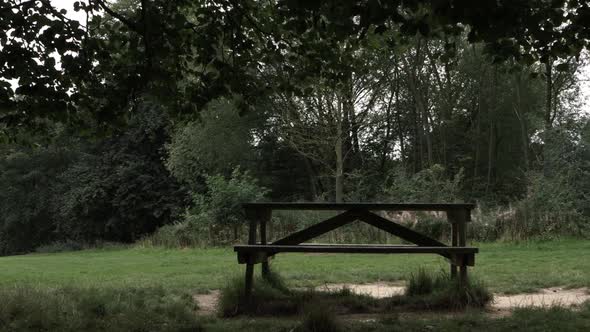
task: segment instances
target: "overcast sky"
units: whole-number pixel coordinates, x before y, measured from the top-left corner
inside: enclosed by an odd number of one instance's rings
[[[590,115],[590,66],[586,65],[581,71],[580,76],[582,90],[582,94],[581,98],[583,98],[582,102],[584,103],[583,109],[585,113]],[[75,12],[73,9],[73,3],[77,0],[51,0],[52,4],[61,9],[67,9],[67,16],[73,19],[75,19],[81,22],[85,22],[86,17],[84,11]]]

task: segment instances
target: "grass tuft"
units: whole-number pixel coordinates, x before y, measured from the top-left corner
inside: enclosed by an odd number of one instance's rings
[[[252,293],[250,299],[246,300],[244,296],[245,285],[242,277],[235,277],[229,280],[224,288],[221,289],[220,297],[218,305],[218,312],[221,317],[233,317],[241,314],[254,315],[277,315],[294,314],[299,310],[301,299],[291,293],[282,280],[276,273],[272,273],[270,279],[257,278],[254,283]]]
[[[302,324],[295,329],[296,332],[336,332],[343,331],[343,329],[337,320],[333,311],[331,311],[329,307],[321,303],[312,302],[306,305],[303,314]]]
[[[446,273],[442,271],[436,274],[430,273],[421,268],[418,272],[410,274],[408,285],[406,292],[403,296],[395,296],[391,298],[390,306],[408,306],[414,309],[463,309],[467,307],[478,308],[484,307],[493,300],[493,295],[487,288],[483,282],[477,279],[470,278],[466,284],[461,284],[458,279],[453,279]]]
[[[413,272],[409,275],[407,288],[406,288],[405,296],[418,296],[423,295],[430,294],[434,291],[435,287],[435,278],[428,272],[424,268],[420,268],[417,272]]]

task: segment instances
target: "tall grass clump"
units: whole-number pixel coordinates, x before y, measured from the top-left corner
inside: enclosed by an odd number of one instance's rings
[[[337,321],[336,316],[333,311],[331,311],[329,307],[320,303],[311,302],[307,304],[304,310],[302,323],[293,331],[300,332],[336,332],[343,331],[341,324]]]
[[[413,308],[420,309],[424,308],[431,309],[460,309],[468,307],[484,307],[493,300],[493,296],[482,281],[471,278],[464,284],[460,283],[458,278],[452,278],[446,272],[432,273],[421,269],[409,276],[406,292],[403,296],[393,297],[390,305],[406,305]]]
[[[411,273],[408,280],[408,283],[405,294],[407,296],[416,296],[430,294],[434,291],[435,285],[435,278],[427,271],[423,268],[419,268],[417,272]]]
[[[301,299],[290,292],[282,279],[272,270],[268,278],[255,278],[252,293],[249,299],[247,300],[244,293],[245,287],[243,276],[235,277],[229,280],[224,288],[222,288],[218,305],[218,312],[221,317],[230,317],[243,314],[252,315],[277,315],[294,314],[299,310]]]
[[[194,314],[196,307],[190,295],[170,293],[161,288],[91,289],[66,288],[62,289],[38,289],[27,287],[16,287],[0,289],[0,297],[3,303],[0,307],[0,331],[9,331],[127,331],[201,331],[202,329]]]

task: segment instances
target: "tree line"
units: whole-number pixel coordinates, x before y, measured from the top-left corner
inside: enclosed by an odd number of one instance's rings
[[[495,1],[457,4],[422,1],[386,4],[370,1],[317,2],[263,1],[78,1],[73,9],[86,13],[86,22],[73,21],[46,0],[3,2],[1,24],[7,33],[0,37],[1,139],[0,188],[0,254],[24,252],[58,241],[88,243],[99,241],[134,242],[158,230],[186,243],[232,241],[241,237],[241,202],[251,200],[296,201],[476,201],[486,212],[480,216],[482,238],[494,239],[509,234],[520,237],[554,234],[585,235],[589,216],[590,126],[581,98],[580,71],[585,64],[584,50],[590,33],[584,19],[590,12],[585,1],[554,1],[551,6],[500,4]],[[279,224],[293,228],[297,218],[277,216]],[[484,15],[483,9],[505,16]],[[17,79],[16,90],[7,82]]]

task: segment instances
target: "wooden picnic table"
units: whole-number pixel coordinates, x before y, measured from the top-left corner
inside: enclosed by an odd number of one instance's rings
[[[450,263],[450,273],[453,278],[459,277],[461,284],[467,281],[467,266],[473,266],[478,248],[466,246],[466,225],[471,219],[471,211],[476,205],[468,203],[309,203],[258,202],[243,204],[249,224],[248,244],[233,246],[238,256],[238,263],[246,264],[245,283],[245,294],[248,299],[252,290],[254,265],[261,263],[263,277],[268,277],[269,271],[268,259],[278,253],[291,252],[336,253],[407,254],[438,254],[448,259]],[[341,244],[303,244],[303,243],[356,220],[364,222],[414,244],[415,245],[363,245]],[[381,216],[373,211],[441,211],[446,213],[448,221],[451,225],[451,245],[445,244]],[[271,221],[272,210],[321,210],[338,211],[342,213],[275,241],[267,244],[267,223]],[[257,241],[257,231],[259,227],[260,241]]]

